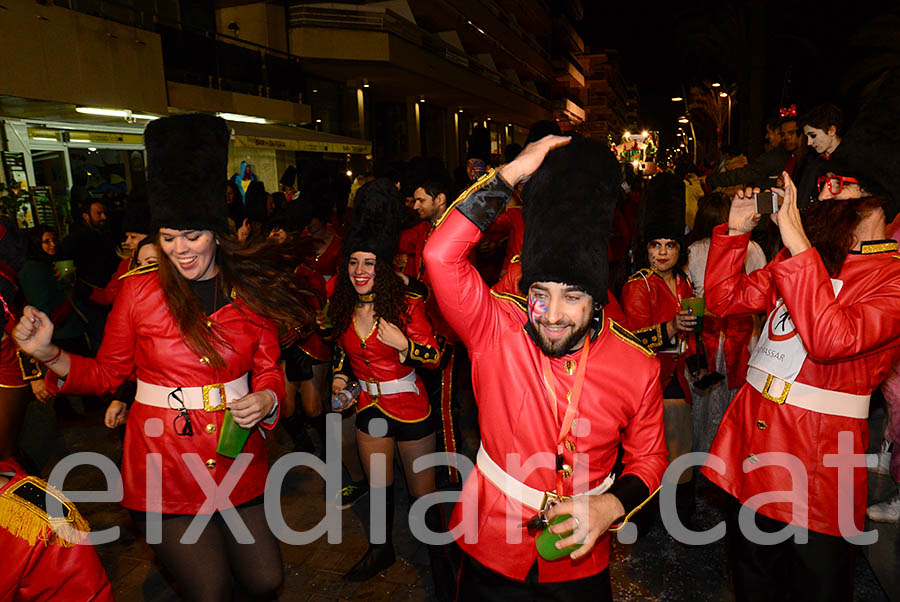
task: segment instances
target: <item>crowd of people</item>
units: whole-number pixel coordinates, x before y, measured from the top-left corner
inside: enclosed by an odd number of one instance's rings
[[[61,421],[92,407],[110,429],[123,427],[123,504],[185,600],[268,599],[282,584],[281,548],[264,511],[268,458],[263,432],[281,426],[298,452],[341,451],[342,480],[330,504],[344,510],[366,499],[383,513],[369,526],[367,550],[345,578],[369,581],[394,563],[395,482],[402,472],[410,513],[424,506],[424,524],[431,533],[453,533],[454,544],[426,541],[438,600],[611,599],[609,540],[633,532],[636,512],[692,528],[699,479],[705,478],[726,493],[730,566],[737,600],[852,599],[854,550],[865,518],[900,523],[900,495],[866,509],[866,453],[870,396],[883,396],[889,418],[876,469],[900,479],[900,269],[895,218],[900,208],[896,109],[900,100],[900,75],[891,72],[848,129],[834,105],[820,105],[801,115],[791,106],[766,125],[766,151],[751,162],[730,148],[718,165],[695,166],[685,157],[638,173],[601,143],[539,121],[525,142],[492,156],[487,130],[474,128],[465,167],[453,178],[439,160],[418,158],[348,180],[319,169],[287,168],[273,193],[246,162],[227,179],[228,129],[219,117],[183,115],[154,120],[147,126],[148,183],[131,191],[118,237],[111,235],[104,202],[87,197],[67,238],[43,226],[26,233],[0,223],[0,286],[6,323],[0,350],[0,542],[33,557],[0,586],[13,599],[112,600],[108,581],[85,537],[86,524],[72,504],[38,477],[16,446],[29,401],[53,404]],[[456,504],[428,503],[429,493],[459,490]],[[339,415],[340,442],[325,422],[329,414]],[[711,452],[704,461],[689,463],[696,451]]]

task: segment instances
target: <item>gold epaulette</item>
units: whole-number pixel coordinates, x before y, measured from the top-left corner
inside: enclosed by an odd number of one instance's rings
[[[521,261],[521,257],[519,254],[515,254],[510,260],[510,263],[518,263]]]
[[[423,296],[420,294],[407,289],[405,292],[405,296],[408,298],[413,299],[423,299]]]
[[[609,317],[608,322],[611,332],[624,341],[629,344],[645,353],[649,357],[653,357],[656,355],[654,351],[644,344],[640,338],[630,331],[610,318]]]
[[[46,546],[55,545],[70,547],[83,542],[90,530],[89,524],[81,515],[72,503],[56,489],[37,477],[29,476],[14,484],[0,495],[0,528],[4,529],[14,536],[24,540],[32,547],[40,540]],[[55,508],[48,508],[48,502],[51,498],[56,500]]]
[[[154,263],[135,268],[121,275],[118,279],[123,279],[130,276],[144,274],[156,271],[158,270],[158,263]]]
[[[650,268],[643,268],[632,275],[628,278],[627,282],[631,282],[640,279],[645,279],[649,277],[655,272]]]
[[[495,171],[493,168],[489,168],[487,172],[462,192],[447,209],[434,225],[433,228],[436,228],[440,226],[451,212],[451,211],[455,206],[474,192],[483,187],[494,177]]]
[[[491,294],[496,297],[503,300],[511,302],[515,304],[523,311],[527,311],[527,300],[523,297],[511,293],[499,292],[491,289]]]

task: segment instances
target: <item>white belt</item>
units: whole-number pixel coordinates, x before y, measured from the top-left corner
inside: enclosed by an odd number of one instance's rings
[[[219,383],[195,387],[178,387],[155,385],[138,380],[135,401],[150,406],[173,409],[181,409],[181,405],[176,399],[182,400],[186,409],[194,410],[217,411],[226,409],[226,401],[234,401],[246,395],[249,391],[249,383],[248,374],[244,375],[227,383]]]
[[[778,404],[786,404],[823,414],[862,419],[868,418],[870,395],[859,395],[827,390],[796,382],[790,383],[756,368],[749,366],[746,380],[752,386],[765,398]],[[772,385],[779,382],[784,386],[780,388],[773,394]]]
[[[415,371],[411,371],[410,373],[401,378],[388,381],[377,381],[373,379],[359,379],[359,383],[363,391],[366,391],[371,397],[376,398],[386,395],[407,392],[418,394],[419,390],[416,384],[417,377]]]
[[[537,511],[543,508],[548,497],[557,497],[556,493],[537,490],[519,481],[504,471],[487,453],[481,445],[477,454],[477,466],[484,476],[506,495]],[[616,477],[611,472],[599,485],[580,495],[599,495],[607,491],[612,485]]]

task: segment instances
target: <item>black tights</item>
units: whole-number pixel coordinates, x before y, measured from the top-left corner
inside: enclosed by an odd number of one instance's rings
[[[151,545],[159,560],[175,580],[181,599],[203,602],[274,599],[274,592],[280,587],[283,576],[279,544],[267,525],[263,503],[252,503],[235,509],[253,537],[254,544],[241,544],[236,541],[228,525],[219,513],[214,513],[195,544],[180,544],[181,538],[195,517],[191,515],[163,515],[161,530],[161,543]],[[141,531],[146,532],[146,514],[136,512],[132,514]]]

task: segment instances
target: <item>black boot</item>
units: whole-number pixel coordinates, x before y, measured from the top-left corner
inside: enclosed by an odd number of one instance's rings
[[[306,432],[306,417],[301,408],[292,416],[279,420],[290,436],[294,444],[293,452],[304,452],[313,453],[316,448]]]
[[[367,581],[392,565],[395,561],[395,554],[392,542],[392,534],[394,514],[394,486],[387,486],[385,495],[386,501],[386,541],[381,544],[370,543],[367,551],[363,558],[355,564],[345,576],[346,580],[356,582]],[[377,498],[377,490],[373,489],[370,501]],[[369,531],[371,532],[371,525]]]
[[[454,568],[447,545],[427,545],[435,591],[436,601],[441,602],[451,602],[456,600],[457,586],[456,578],[457,572]],[[443,505],[435,504],[427,509],[425,515],[425,523],[429,530],[438,533],[444,533],[447,529],[443,514]],[[410,507],[415,500],[411,499]]]
[[[326,456],[327,443],[326,438],[326,413],[322,411],[319,415],[307,418],[307,421],[312,427],[319,439],[320,445],[320,453],[317,454],[319,458],[324,460]]]
[[[676,510],[679,518],[682,524],[689,529],[693,529],[693,517],[696,504],[695,486],[696,480],[696,476],[689,481],[685,483],[677,485],[676,494]]]

